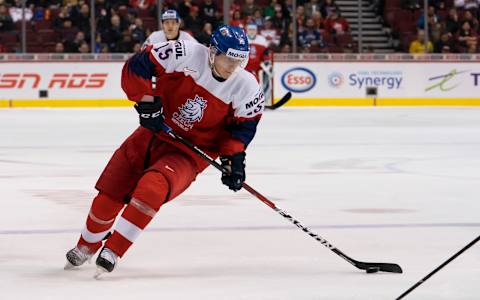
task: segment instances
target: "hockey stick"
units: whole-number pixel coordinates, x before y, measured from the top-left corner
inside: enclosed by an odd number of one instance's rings
[[[399,300],[403,298],[420,285],[427,280],[437,272],[464,252],[469,248],[473,246],[474,244],[480,240],[480,236],[478,236],[478,237],[468,244],[442,264],[419,281],[407,290],[397,298],[395,300]]]
[[[277,109],[282,106],[290,100],[292,96],[292,94],[291,92],[287,92],[280,100],[272,105],[267,105],[266,108],[269,109],[273,110]]]
[[[278,207],[264,196],[244,182],[242,185],[247,191],[281,215],[303,231],[342,258],[359,269],[366,270],[367,273],[374,273],[380,271],[396,273],[402,273],[402,269],[399,265],[390,263],[374,263],[357,261],[351,258],[329,243],[327,240],[312,232],[306,227],[301,224],[301,223],[286,212]],[[226,172],[225,168],[210,157],[203,151],[196,146],[173,131],[165,122],[163,125],[163,130],[173,138],[179,141],[200,156],[211,165],[222,172]]]

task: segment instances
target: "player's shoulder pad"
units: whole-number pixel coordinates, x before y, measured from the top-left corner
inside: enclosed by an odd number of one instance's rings
[[[189,32],[185,31],[180,31],[180,39],[189,41],[193,41],[198,42]]]
[[[232,104],[236,112],[236,116],[240,117],[251,118],[262,113],[264,109],[265,105],[265,100],[263,91],[259,85],[254,75],[247,71],[242,68],[239,72],[237,82],[235,89],[237,91]]]

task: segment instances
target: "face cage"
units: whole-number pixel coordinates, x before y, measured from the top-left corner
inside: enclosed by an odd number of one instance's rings
[[[224,53],[219,51],[216,47],[212,46],[209,49],[209,62],[212,67],[213,67],[215,56],[222,54],[224,54]],[[244,69],[247,65],[249,56],[248,58],[248,55],[246,59],[241,59],[241,62],[239,66]]]

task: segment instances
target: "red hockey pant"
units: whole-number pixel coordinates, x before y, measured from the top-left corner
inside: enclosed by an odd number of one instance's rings
[[[92,253],[96,251],[102,246],[102,240],[109,231],[117,218],[114,232],[108,239],[105,245],[120,256],[124,254],[158,211],[163,204],[179,195],[194,181],[197,174],[197,167],[194,161],[189,155],[175,147],[157,138],[147,129],[140,127],[130,136],[126,140],[114,154],[97,182],[96,187],[99,191],[92,204],[86,224],[78,243],[79,246],[87,246]],[[128,203],[120,217],[116,217],[124,207]]]

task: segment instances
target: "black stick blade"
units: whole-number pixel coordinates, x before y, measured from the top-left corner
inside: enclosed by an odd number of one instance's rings
[[[289,101],[292,96],[292,94],[293,93],[289,92],[283,96],[282,99],[270,106],[266,106],[267,110],[268,109],[274,110],[282,106],[287,102]]]
[[[373,273],[378,271],[394,273],[403,273],[402,269],[401,268],[398,264],[388,263],[370,263],[360,262],[356,261],[354,264],[357,268],[368,271],[366,272],[369,273]],[[375,270],[377,271],[372,271]]]

